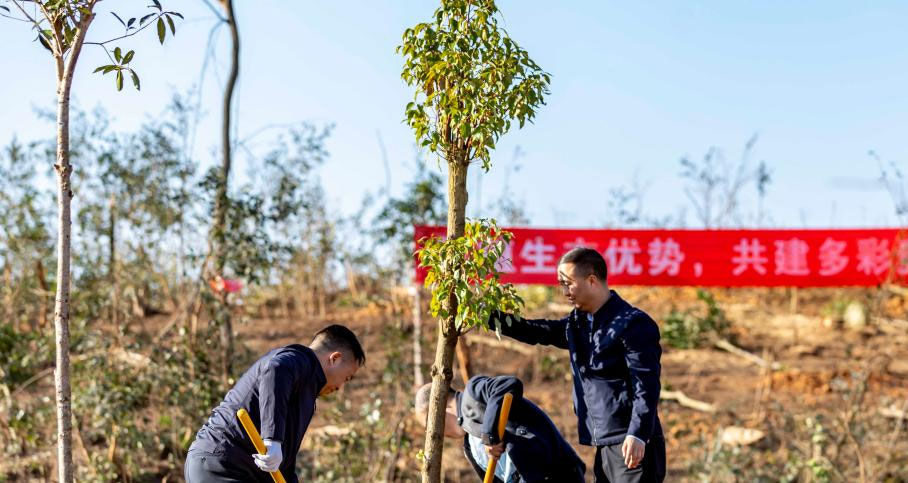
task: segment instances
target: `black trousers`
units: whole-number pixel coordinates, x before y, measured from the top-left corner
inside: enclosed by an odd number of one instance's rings
[[[627,469],[621,449],[623,443],[597,447],[594,465],[595,483],[662,483],[666,474],[666,460],[665,441],[663,437],[654,437],[646,445],[642,463],[633,469]]]
[[[272,481],[268,473],[248,468],[242,465],[230,465],[230,458],[225,455],[216,455],[202,451],[192,449],[188,452],[184,468],[184,475],[187,483],[242,483]]]

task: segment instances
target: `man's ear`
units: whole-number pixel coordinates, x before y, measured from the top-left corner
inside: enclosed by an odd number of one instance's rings
[[[338,365],[342,363],[343,361],[343,355],[342,353],[338,351],[333,351],[328,357],[328,358],[332,365]]]

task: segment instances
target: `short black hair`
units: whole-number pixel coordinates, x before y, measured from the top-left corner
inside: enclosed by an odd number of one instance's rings
[[[559,260],[559,265],[567,263],[573,264],[580,275],[584,277],[594,273],[601,281],[606,282],[608,272],[606,263],[602,255],[597,251],[593,249],[584,247],[576,247],[565,253]]]
[[[316,333],[312,341],[312,345],[327,349],[333,351],[345,351],[351,354],[361,367],[365,362],[365,355],[363,349],[354,333],[348,328],[342,325],[337,324],[333,324],[323,328]]]

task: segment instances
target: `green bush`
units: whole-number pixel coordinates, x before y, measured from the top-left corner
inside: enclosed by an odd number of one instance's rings
[[[11,324],[0,323],[0,384],[7,386],[11,390],[34,375],[40,370],[50,365],[53,361],[54,352],[52,346],[52,339],[37,332],[22,332],[15,330]]]
[[[705,290],[699,289],[697,293],[698,299],[703,302],[703,306],[698,310],[694,309],[685,311],[672,310],[665,320],[662,332],[663,340],[670,346],[683,349],[693,348],[703,346],[715,337],[725,337],[730,326],[730,322],[723,311],[718,305],[711,293]]]

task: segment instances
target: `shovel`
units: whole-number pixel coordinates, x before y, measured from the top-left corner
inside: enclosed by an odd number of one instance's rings
[[[499,417],[498,432],[499,440],[503,441],[504,435],[513,397],[510,393],[505,394],[503,399]],[[483,482],[484,483],[492,483],[494,480],[495,470],[499,459],[492,457],[489,462]]]
[[[266,449],[263,441],[259,433],[246,410],[242,408],[237,411],[237,416],[258,453],[262,455],[266,455]],[[270,473],[270,474],[275,483],[287,483],[279,470]]]

